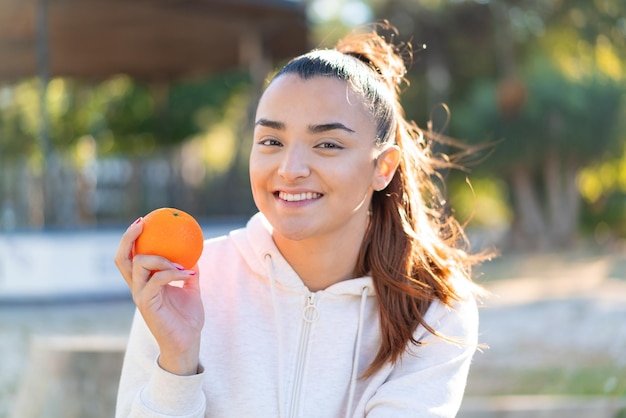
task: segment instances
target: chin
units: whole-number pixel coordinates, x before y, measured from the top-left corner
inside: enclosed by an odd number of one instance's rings
[[[274,235],[278,235],[282,238],[286,240],[297,242],[302,241],[310,237],[310,233],[302,228],[282,228],[279,226],[274,228]]]
[[[273,235],[279,235],[282,239],[296,242],[300,242],[312,238],[320,234],[321,231],[313,225],[313,220],[309,217],[305,217],[298,219],[286,219],[279,216],[275,216],[268,219],[273,228]]]

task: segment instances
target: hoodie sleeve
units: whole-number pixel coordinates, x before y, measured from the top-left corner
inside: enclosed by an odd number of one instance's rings
[[[126,351],[119,384],[115,418],[138,417],[154,418],[169,417],[199,418],[204,417],[206,405],[205,397],[202,388],[203,373],[201,369],[198,374],[191,376],[180,376],[172,374],[160,368],[157,361],[159,350],[157,344],[138,311],[136,311]]]
[[[433,335],[420,326],[416,332],[423,344],[406,351],[386,381],[366,405],[366,418],[396,417],[429,418],[452,418],[456,416],[462,400],[471,361],[477,346],[478,322],[478,311],[475,299],[469,295],[465,299],[457,303],[451,308],[439,302],[433,303],[425,317],[426,322],[442,335],[453,339],[460,343],[450,342]]]

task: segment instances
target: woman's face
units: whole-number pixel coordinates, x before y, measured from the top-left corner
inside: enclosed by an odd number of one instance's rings
[[[274,239],[300,240],[322,237],[336,237],[345,234],[364,234],[367,222],[367,213],[373,190],[384,188],[389,180],[380,173],[389,170],[378,156],[382,153],[375,145],[376,130],[372,115],[363,105],[361,97],[350,90],[345,82],[327,77],[316,77],[305,80],[291,73],[275,79],[263,94],[257,109],[253,145],[250,158],[250,174],[253,197],[257,206],[274,228]]]

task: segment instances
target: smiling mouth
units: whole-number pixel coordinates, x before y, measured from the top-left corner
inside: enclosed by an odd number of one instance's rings
[[[300,201],[317,199],[323,196],[319,193],[310,192],[294,194],[283,192],[277,192],[277,196],[282,200],[290,202],[296,202]]]

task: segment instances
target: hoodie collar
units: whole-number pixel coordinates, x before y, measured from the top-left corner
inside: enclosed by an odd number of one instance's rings
[[[271,256],[274,271],[275,279],[279,286],[309,293],[308,289],[297,274],[281,254],[273,240],[272,235],[273,227],[260,211],[249,220],[245,228],[233,231],[230,235],[236,247],[248,265],[255,273],[267,278],[269,274],[265,259],[266,255]],[[375,294],[371,277],[366,276],[336,283],[323,291],[335,295],[356,295],[360,296],[363,292],[363,288],[367,288],[369,297]]]

